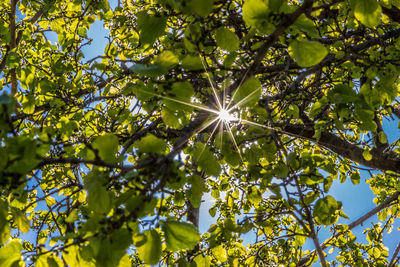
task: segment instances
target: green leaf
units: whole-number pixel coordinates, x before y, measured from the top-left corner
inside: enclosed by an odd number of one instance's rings
[[[201,254],[197,255],[193,260],[193,262],[195,262],[197,267],[209,267],[210,265],[210,260],[209,256],[204,256]]]
[[[247,195],[248,200],[256,207],[260,204],[262,200],[262,196],[261,193],[256,186],[251,186],[249,192]]]
[[[372,160],[373,156],[372,158],[372,155],[369,150],[364,150],[362,154],[365,160],[368,161]]]
[[[387,137],[385,133],[382,131],[378,133],[379,142],[383,144],[389,143],[388,142]]]
[[[105,187],[103,186],[98,182],[97,182],[89,186],[87,200],[89,208],[91,209],[95,212],[101,214],[106,214],[110,211],[111,205],[111,200],[109,195]]]
[[[65,262],[70,266],[81,266],[81,259],[78,245],[71,245],[73,246],[68,246],[67,248],[63,250],[62,256]]]
[[[195,160],[199,167],[203,169],[207,175],[219,176],[219,175],[221,171],[221,167],[218,160],[215,156],[210,150],[210,149],[203,144],[199,143],[196,143],[196,148],[197,148],[194,153]]]
[[[21,241],[18,239],[12,239],[8,244],[1,248],[0,249],[0,266],[5,267],[18,266],[15,264],[21,260],[21,252],[22,248]]]
[[[341,202],[337,202],[332,196],[329,195],[325,197],[318,200],[315,205],[314,208],[313,212],[315,219],[318,224],[329,225],[333,224],[337,221],[339,216],[335,212],[341,208]]]
[[[228,260],[227,255],[227,253],[222,244],[218,246],[211,249],[212,254],[218,261],[222,263],[227,261]]]
[[[203,65],[200,58],[198,56],[194,56],[188,55],[183,58],[181,63],[183,68],[187,70],[199,70],[203,69]]]
[[[135,64],[131,67],[130,68],[131,71],[136,73],[140,75],[151,77],[155,77],[163,75],[165,72],[166,74],[166,69],[163,67],[157,64],[148,65],[145,65],[137,63],[138,64]]]
[[[1,245],[7,242],[10,236],[10,227],[7,219],[8,211],[8,206],[6,202],[2,200],[0,200],[0,245]]]
[[[111,162],[115,162],[116,160],[116,154],[118,150],[119,143],[118,139],[114,134],[110,133],[107,133],[102,136],[96,137],[92,143],[93,148],[97,149],[98,150],[98,154],[101,159],[105,161]]]
[[[114,229],[106,238],[100,238],[95,241],[99,243],[98,253],[96,251],[96,266],[112,267],[117,266],[126,253],[129,246],[132,242],[132,237],[128,229],[124,228]],[[82,259],[87,262],[91,261],[93,256],[92,253],[93,249],[85,251],[81,249],[86,247],[81,247],[80,255]],[[85,266],[87,265],[82,264],[80,266]]]
[[[188,193],[188,197],[193,207],[197,208],[199,207],[201,203],[201,199],[203,194],[206,190],[205,182],[204,179],[197,175],[192,175],[194,176],[189,177],[188,181],[191,186],[191,187]]]
[[[194,94],[194,90],[192,86],[189,82],[177,82],[172,85],[172,89],[168,96],[171,99],[163,99],[163,102],[168,109],[176,111],[182,110],[190,112],[194,109],[191,105],[191,98]]]
[[[204,0],[200,1],[196,0],[189,0],[185,1],[185,7],[184,9],[187,13],[199,15],[199,16],[204,17],[208,16],[208,14],[212,11],[213,7],[214,0]]]
[[[360,183],[360,173],[358,172],[352,172],[350,175],[351,180],[354,185],[356,185]]]
[[[65,222],[69,223],[73,223],[79,219],[78,212],[78,211],[79,210],[76,209],[72,210],[72,211],[65,220]]]
[[[161,67],[166,69],[170,69],[174,67],[179,61],[178,57],[172,52],[170,51],[164,51],[155,58],[154,61],[157,65]]]
[[[135,143],[134,145],[140,152],[145,153],[156,153],[161,154],[165,153],[166,149],[167,149],[167,145],[164,140],[161,139],[149,133],[147,135]]]
[[[255,28],[261,32],[266,34],[270,32],[272,28],[268,20],[269,13],[269,9],[268,2],[270,1],[258,0],[246,0],[243,6],[243,18],[246,24],[251,27]]]
[[[15,223],[20,231],[24,233],[27,233],[30,229],[30,223],[29,221],[21,211],[17,209],[12,209],[13,218]]]
[[[161,16],[151,15],[150,15],[145,12],[141,12],[137,14],[137,29],[139,30],[140,36],[140,40],[142,44],[147,44],[151,45],[155,42],[157,38],[164,34],[166,25],[166,18]]]
[[[252,77],[248,79],[233,93],[233,98],[237,105],[244,107],[251,107],[257,104],[258,100],[260,99],[262,90],[262,86],[260,82],[257,78],[253,77]]]
[[[330,101],[333,102],[337,104],[344,103],[348,103],[353,101],[357,101],[358,99],[356,92],[348,85],[346,84],[338,84],[330,91],[329,91],[327,96]]]
[[[35,265],[37,267],[63,267],[64,265],[61,260],[61,259],[53,255],[43,254],[36,260]]]
[[[286,165],[282,163],[278,163],[274,168],[274,173],[278,178],[282,178],[282,179],[287,177],[289,173],[289,169]]]
[[[7,55],[6,62],[7,66],[10,68],[17,68],[19,66],[21,59],[18,54],[17,52],[13,51],[9,51]]]
[[[321,43],[314,41],[310,41],[303,39],[299,39],[301,40],[296,40],[290,43],[289,48],[289,53],[295,60],[300,67],[310,67],[315,65],[321,62],[325,58],[329,51]]]
[[[175,129],[179,129],[183,126],[179,119],[178,115],[173,111],[166,107],[165,106],[162,110],[161,114],[163,121],[167,126],[172,128]]]
[[[222,27],[216,30],[216,41],[218,46],[224,50],[225,50],[229,52],[233,52],[239,49],[239,39],[236,34],[226,28]]]
[[[294,24],[294,26],[303,31],[307,33],[309,36],[314,37],[318,37],[319,35],[319,34],[315,26],[313,21],[310,19],[304,14],[302,14],[296,21]]]
[[[374,28],[375,27],[379,25],[381,16],[382,14],[382,9],[379,3],[375,0],[356,0],[355,6],[354,9],[354,13],[355,17],[368,27]]]
[[[317,100],[312,106],[309,115],[310,117],[314,117],[318,115],[326,105],[328,102],[328,101],[326,97],[323,97]]]
[[[195,227],[191,224],[182,222],[172,221],[166,221],[162,226],[166,240],[167,248],[172,251],[178,251],[184,249],[193,249],[200,240],[200,235]]]

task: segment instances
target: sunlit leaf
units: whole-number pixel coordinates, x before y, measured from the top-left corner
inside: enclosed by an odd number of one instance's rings
[[[159,235],[157,231],[153,229],[146,231],[141,235],[142,239],[142,241],[136,245],[139,257],[143,261],[148,264],[157,264],[160,259],[161,255],[161,240]],[[136,240],[140,240],[137,236]]]
[[[328,54],[328,50],[321,43],[314,41],[310,41],[303,39],[299,39],[301,40],[296,40],[290,43],[289,47],[289,51],[290,55],[294,58],[298,65],[302,67],[308,67],[313,66],[321,62]]]
[[[260,82],[257,78],[253,77],[252,77],[248,79],[234,92],[233,97],[236,103],[240,106],[247,107],[251,107],[255,105],[258,101],[261,95],[262,90],[262,86]]]
[[[114,134],[108,133],[103,135],[96,138],[95,139],[92,144],[93,148],[97,149],[100,157],[102,159],[105,161],[109,161],[112,162],[116,160],[116,154],[118,150],[118,146],[119,144],[118,139]]]
[[[355,0],[355,4],[354,13],[355,17],[359,20],[365,25],[372,28],[372,27],[376,27],[380,23],[380,19],[382,14],[382,10],[380,4],[375,0]]]
[[[137,26],[140,31],[140,40],[143,44],[147,44],[152,45],[156,40],[159,37],[164,33],[166,25],[166,18],[159,16],[150,15],[145,12],[141,12],[137,14]]]
[[[239,39],[235,33],[226,28],[218,28],[216,32],[216,41],[218,46],[227,51],[231,52],[236,51],[239,47]]]
[[[6,267],[16,266],[17,262],[21,260],[21,254],[22,246],[20,240],[16,239],[14,239],[4,246],[4,247],[0,248],[0,265]]]
[[[200,236],[196,228],[191,224],[183,222],[171,221],[166,221],[162,226],[166,240],[167,248],[172,251],[177,251],[183,249],[193,249],[196,244],[200,241]]]
[[[147,135],[138,141],[134,144],[137,149],[141,152],[148,153],[156,153],[160,154],[164,153],[167,147],[167,145],[164,140],[161,139],[151,134],[147,134]]]

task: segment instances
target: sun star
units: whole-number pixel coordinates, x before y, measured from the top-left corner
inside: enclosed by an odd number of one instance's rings
[[[218,113],[218,119],[224,122],[229,123],[231,121],[237,120],[237,119],[234,115],[229,112],[229,110],[223,109],[221,109]]]

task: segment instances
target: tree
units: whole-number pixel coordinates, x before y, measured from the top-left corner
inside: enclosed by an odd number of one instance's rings
[[[1,82],[3,90],[0,100],[0,180],[1,186],[0,215],[0,266],[32,264],[39,266],[127,266],[145,264],[192,266],[309,266],[318,261],[322,265],[397,265],[400,246],[389,252],[383,241],[384,234],[392,230],[394,221],[399,215],[399,187],[400,161],[398,140],[388,140],[384,121],[400,118],[398,95],[400,60],[400,3],[396,0],[302,0],[202,0],[118,1],[112,9],[106,0],[44,1],[11,0],[1,2]],[[344,213],[341,201],[332,195],[331,186],[335,179],[350,179],[354,184],[368,183],[375,195],[376,207],[359,218],[350,218]],[[101,21],[109,31],[105,51],[94,58],[87,58],[83,51],[91,42],[87,32],[95,21]],[[217,201],[208,212],[218,220],[201,236],[198,231],[200,205],[205,192]],[[369,243],[360,243],[352,232],[354,227],[363,227]],[[246,247],[242,243],[243,234],[254,231],[255,242]],[[326,258],[327,249],[336,250],[337,257],[331,263]],[[362,226],[370,218],[377,214],[382,223]],[[331,237],[324,241],[318,235],[324,229],[331,232]],[[47,40],[50,33],[57,35],[57,43]],[[360,179],[360,170],[365,170],[369,180]],[[307,250],[304,243],[312,240],[313,250]]]

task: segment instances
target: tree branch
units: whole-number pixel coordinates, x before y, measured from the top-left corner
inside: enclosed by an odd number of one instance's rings
[[[395,266],[395,262],[397,261],[396,259],[398,254],[400,250],[400,241],[397,246],[390,262],[388,265],[388,267],[393,267]]]
[[[9,24],[10,36],[10,51],[14,49],[16,46],[16,27],[15,23],[16,9],[17,0],[11,0],[10,9],[9,20],[10,20]],[[17,92],[17,86],[18,86],[15,68],[10,69],[11,89],[11,93],[14,97]]]
[[[334,134],[326,132],[322,132],[319,139],[314,138],[315,130],[311,128],[307,128],[302,125],[293,125],[284,126],[284,133],[297,137],[307,139],[324,147],[334,152],[355,162],[374,169],[378,169],[384,171],[391,171],[395,172],[400,173],[400,157],[393,157],[393,154],[389,157],[389,154],[383,154],[378,152],[374,150],[371,151],[372,157],[371,161],[365,160],[363,154],[364,150],[356,145],[352,144],[347,141],[342,139]]]
[[[65,158],[62,157],[58,158],[44,158],[35,169],[39,169],[47,165],[60,164],[89,164],[99,166],[128,170],[134,169],[142,167],[140,164],[136,166],[129,165],[129,166],[125,165],[121,165],[116,163],[113,163],[105,162],[101,160],[89,160],[77,158]]]
[[[360,225],[373,216],[382,210],[392,205],[392,202],[396,201],[400,195],[400,192],[396,192],[379,205],[348,225],[348,230],[351,230],[359,225]],[[323,242],[320,247],[323,249],[327,248],[331,240],[343,234],[340,232],[335,234]],[[311,257],[313,253],[312,251],[310,254],[300,259],[297,265],[295,265],[300,267],[307,263]]]

